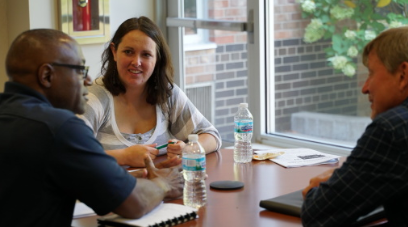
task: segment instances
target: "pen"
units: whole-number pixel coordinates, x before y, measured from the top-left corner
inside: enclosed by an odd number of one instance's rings
[[[161,145],[156,147],[156,149],[158,149],[159,150],[168,146],[168,144],[173,144],[176,142],[169,142],[171,143]]]

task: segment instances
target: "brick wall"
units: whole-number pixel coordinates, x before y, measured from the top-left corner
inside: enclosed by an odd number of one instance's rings
[[[237,110],[238,104],[242,102],[247,102],[248,93],[247,88],[247,51],[246,46],[247,40],[247,36],[246,32],[237,32],[213,30],[209,32],[209,41],[217,44],[216,48],[211,50],[187,51],[186,56],[186,84],[190,85],[194,83],[208,82],[209,77],[213,79],[214,87],[214,119],[212,123],[216,126],[224,140],[229,141],[233,141],[233,116]],[[209,18],[223,20],[242,21],[246,21],[246,0],[209,0],[208,6]],[[210,61],[207,65],[202,61],[203,55],[210,59],[214,59],[215,63]]]
[[[199,86],[202,83],[212,82],[214,90],[214,118],[212,122],[217,128],[221,134],[223,139],[233,141],[233,115],[237,110],[238,104],[242,102],[247,102],[247,65],[246,42],[244,43],[220,44],[214,49],[199,50],[186,52],[185,56],[186,68],[186,85],[191,86],[194,84]],[[204,99],[208,97],[201,97]]]
[[[215,100],[216,104],[215,115],[215,125],[221,134],[223,139],[227,141],[233,141],[233,131],[234,125],[233,120],[233,116],[238,109],[238,103],[247,102],[248,93],[247,86],[247,66],[246,43],[236,43],[234,44],[229,44],[219,45],[217,48],[217,62],[216,69],[217,69],[215,85]]]
[[[276,130],[280,132],[287,132],[291,130],[290,120],[291,114],[301,111],[327,113],[356,116],[357,112],[358,93],[357,89],[358,83],[357,77],[348,77],[341,74],[336,74],[332,68],[327,65],[326,55],[324,49],[329,43],[324,41],[312,44],[304,44],[301,39],[287,39],[285,40],[275,40],[275,82]]]

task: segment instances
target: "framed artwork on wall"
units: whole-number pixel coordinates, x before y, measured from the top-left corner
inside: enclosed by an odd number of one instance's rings
[[[77,40],[81,44],[102,43],[106,42],[110,39],[109,16],[109,0],[59,0],[59,25],[61,30]]]

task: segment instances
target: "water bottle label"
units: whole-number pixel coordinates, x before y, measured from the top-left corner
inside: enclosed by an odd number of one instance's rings
[[[205,171],[206,167],[206,163],[205,156],[204,157],[198,158],[193,158],[183,157],[182,162],[182,164],[183,170],[192,171]]]
[[[247,121],[235,121],[235,126],[234,131],[237,133],[252,133],[253,129],[253,122],[249,120]]]

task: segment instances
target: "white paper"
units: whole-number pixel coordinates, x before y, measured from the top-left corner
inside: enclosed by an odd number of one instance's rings
[[[173,219],[193,212],[197,212],[197,209],[189,207],[184,205],[171,203],[163,203],[157,207],[150,212],[139,219],[130,219],[122,218],[116,215],[109,216],[101,218],[101,220],[106,220],[113,221],[119,223],[124,223],[131,226],[142,226],[140,227],[151,226],[164,222],[164,221]]]
[[[83,203],[78,201],[77,201],[75,205],[74,211],[73,218],[80,218],[89,216],[93,216],[96,215],[94,211],[89,207]]]
[[[295,167],[307,166],[316,165],[336,163],[339,161],[340,156],[324,153],[314,150],[306,148],[297,148],[293,149],[274,149],[268,150],[256,151],[257,154],[268,153],[284,152],[284,154],[270,160],[278,164],[288,168]]]

